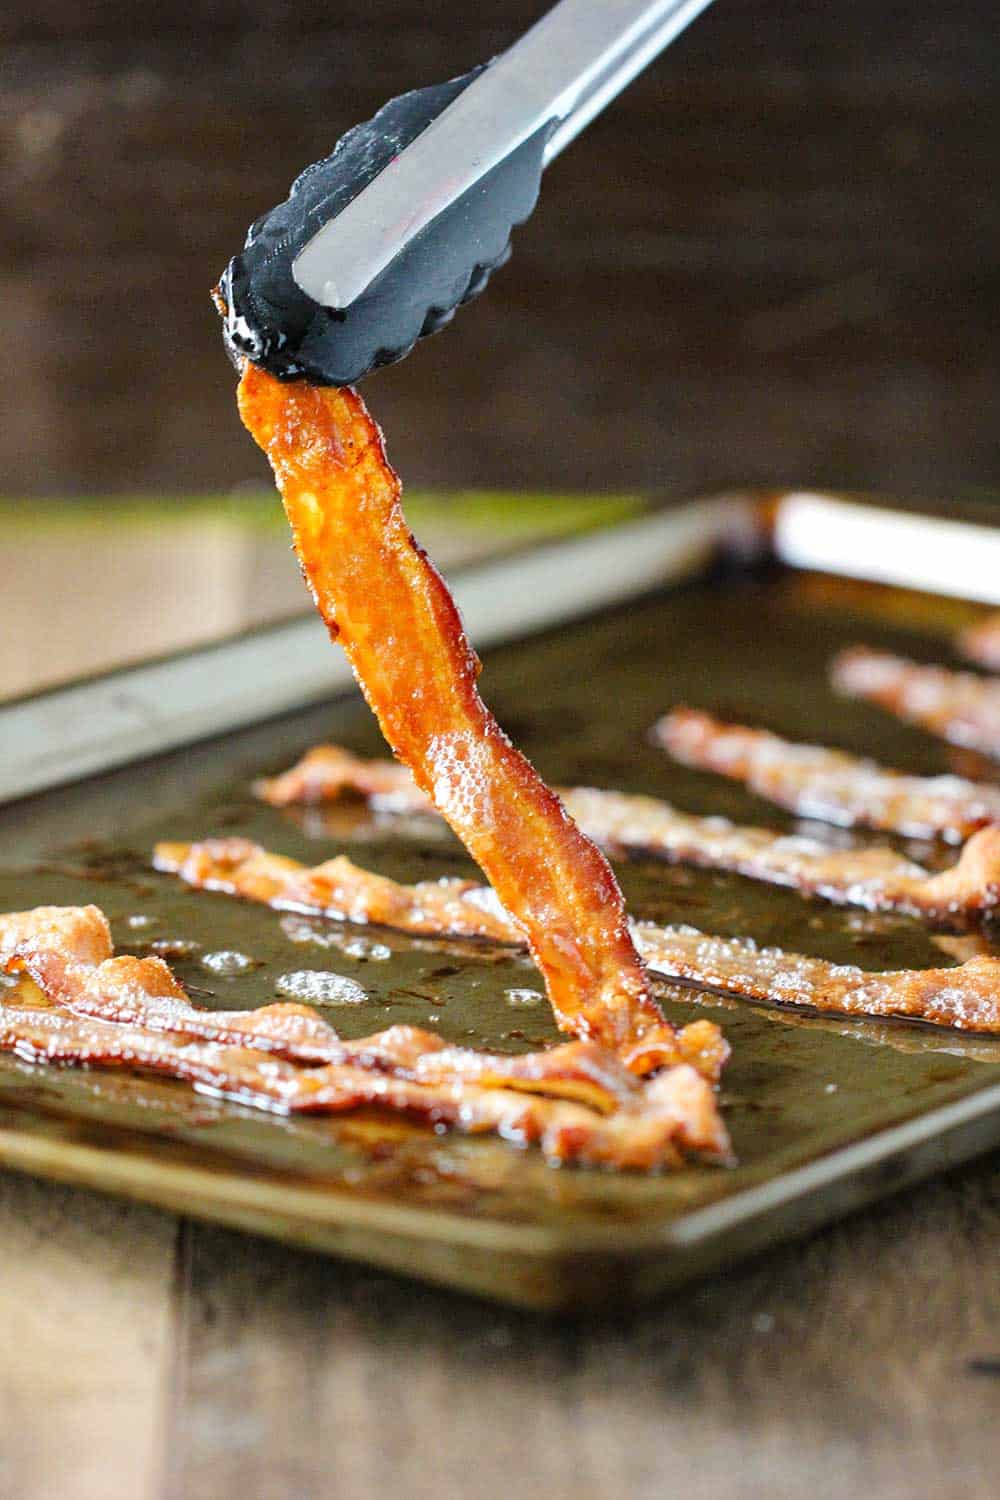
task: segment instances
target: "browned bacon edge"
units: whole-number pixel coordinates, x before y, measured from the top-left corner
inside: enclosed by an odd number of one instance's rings
[[[679,762],[744,782],[753,792],[800,815],[837,824],[873,827],[911,837],[937,837],[959,843],[979,829],[1000,822],[1000,786],[976,783],[953,776],[922,777],[905,775],[841,751],[788,741],[766,731],[725,723],[703,712],[679,707],[656,723],[652,737]]]
[[[834,687],[843,694],[877,704],[904,721],[915,724],[950,742],[1000,759],[1000,680],[918,663],[884,652],[860,646],[839,653],[833,664],[831,674]]]
[[[963,1030],[1000,1033],[1000,959],[979,956],[948,969],[872,973],[774,949],[759,949],[751,942],[713,937],[689,928],[662,928],[643,922],[632,927],[638,948],[649,969],[665,977],[683,979],[743,997],[854,1016],[900,1016]],[[377,923],[407,931],[404,912],[409,901],[420,914],[421,932],[428,933],[427,886],[408,887],[391,882],[390,901],[383,902],[385,881],[340,858],[310,871],[239,839],[220,839],[192,845],[157,845],[154,861],[158,869],[175,873],[190,884],[329,917]],[[463,901],[472,906],[472,924],[493,893],[465,882],[444,882],[450,901],[450,925],[439,928],[439,937],[475,935],[461,926]],[[339,898],[343,869],[349,870],[347,902]],[[518,932],[508,918],[506,942],[519,942]],[[686,1027],[678,1036],[690,1049],[692,1027]],[[704,1042],[712,1056],[717,1037],[704,1033]],[[360,895],[370,882],[370,900],[363,910]],[[276,860],[270,884],[265,875],[270,860]],[[503,910],[497,905],[498,923],[503,924]],[[251,877],[243,881],[244,865]]]
[[[886,846],[847,850],[833,850],[812,839],[735,825],[725,818],[690,816],[655,798],[581,787],[560,791],[565,808],[588,836],[611,853],[642,854],[736,872],[754,879],[794,888],[804,895],[878,911],[895,911],[916,915],[939,925],[962,927],[993,912],[1000,901],[1000,828],[982,829],[970,839],[954,867],[936,876]],[[387,760],[365,760],[336,745],[315,746],[284,774],[254,784],[258,795],[275,806],[333,802],[347,793],[362,797],[376,811],[410,814],[435,812],[431,803],[416,786],[405,767]]]
[[[726,1160],[730,1149],[706,1071],[721,1064],[715,1027],[703,1022],[688,1028],[690,1057],[643,1083],[612,1054],[593,1042],[573,1042],[539,1053],[513,1057],[451,1046],[432,1033],[401,1025],[355,1042],[343,1042],[317,1012],[306,1006],[280,1003],[249,1012],[211,1012],[195,1006],[160,958],[114,957],[107,920],[96,906],[81,908],[43,908],[0,916],[0,968],[27,975],[38,990],[0,999],[0,1047],[30,1061],[116,1067],[161,1073],[192,1083],[198,1089],[278,1112],[339,1112],[370,1104],[473,1133],[491,1131],[519,1145],[538,1144],[551,1160],[646,1170],[676,1165],[686,1151]]]

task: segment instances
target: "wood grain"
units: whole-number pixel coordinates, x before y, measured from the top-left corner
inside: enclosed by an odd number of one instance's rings
[[[0,1395],[0,1495],[33,1500],[145,1500],[158,1494],[161,1468],[161,1421],[172,1339],[172,1290],[177,1228],[168,1216],[10,1174],[0,1175]]]
[[[254,1495],[262,1500],[335,1493],[340,1500],[399,1493],[417,1500],[474,1493],[483,1500],[519,1495],[528,1500],[589,1500],[619,1496],[642,1500],[680,1492],[700,1500],[753,1500],[813,1493],[827,1500],[950,1500],[991,1493],[1000,1446],[996,1423],[998,1383],[969,1364],[1000,1352],[995,1244],[1000,1225],[1000,1180],[995,1163],[955,1177],[614,1324],[557,1322],[482,1305],[211,1229],[192,1229],[182,1290],[191,1339],[170,1415],[168,1500]]]

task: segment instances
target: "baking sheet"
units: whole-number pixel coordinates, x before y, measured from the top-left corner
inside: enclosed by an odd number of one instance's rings
[[[361,1113],[337,1120],[286,1120],[197,1095],[182,1084],[77,1070],[54,1071],[0,1057],[0,1160],[15,1167],[93,1185],[512,1301],[557,1308],[635,1300],[844,1211],[1000,1140],[1000,1044],[903,1023],[849,1022],[762,1007],[660,985],[665,1011],[679,1023],[704,1013],[721,1022],[734,1048],[722,1095],[740,1165],[731,1170],[696,1166],[656,1178],[547,1167],[537,1154]],[[513,1006],[508,991],[540,987],[528,960],[515,955],[385,934],[301,919],[185,888],[147,866],[154,841],[235,832],[312,863],[340,852],[405,882],[473,869],[447,831],[429,822],[405,830],[355,809],[299,815],[259,806],[248,793],[253,776],[283,767],[318,738],[332,738],[362,753],[384,753],[373,720],[354,694],[10,805],[0,813],[0,909],[95,900],[109,912],[118,946],[136,952],[153,939],[187,938],[203,953],[234,948],[256,961],[249,974],[220,978],[194,957],[173,965],[204,1003],[229,1008],[271,1001],[279,974],[304,968],[333,969],[358,981],[369,995],[365,1005],[330,1009],[329,1018],[348,1037],[400,1021],[432,1026],[456,1040],[516,1051],[555,1039],[546,1006]],[[856,640],[944,658],[947,633],[976,614],[968,603],[779,566],[707,568],[704,547],[687,552],[688,582],[488,652],[482,688],[503,723],[549,779],[651,793],[687,808],[782,827],[800,826],[731,783],[674,766],[646,737],[653,718],[678,701],[765,724],[784,734],[843,746],[922,773],[969,767],[969,758],[825,688],[825,664],[837,648]],[[963,956],[910,920],[825,906],[739,877],[642,861],[617,865],[633,914],[661,922],[681,921],[872,968],[938,965]],[[569,550],[548,549],[544,566],[565,584]],[[932,864],[941,851],[909,842],[907,851]],[[254,642],[246,641],[244,667],[252,679]],[[976,759],[980,777],[998,771]]]

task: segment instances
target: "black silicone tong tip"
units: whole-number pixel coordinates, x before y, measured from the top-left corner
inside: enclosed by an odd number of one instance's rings
[[[336,216],[480,74],[481,68],[446,83],[407,93],[386,103],[371,120],[354,128],[341,139],[330,156],[306,169],[293,184],[289,197],[250,227],[243,251],[229,263],[216,291],[224,313],[224,338],[231,357],[237,365],[247,358],[284,380],[303,378],[326,385],[352,384],[377,367],[402,359],[418,340],[449,323],[458,307],[481,293],[493,272],[509,258],[511,230],[530,216],[538,198],[548,126],[529,138],[412,241],[346,311],[334,311],[317,303],[299,288],[292,275],[292,262],[322,226]]]

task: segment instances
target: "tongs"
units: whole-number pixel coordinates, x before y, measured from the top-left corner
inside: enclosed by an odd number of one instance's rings
[[[561,0],[506,52],[458,79],[391,99],[370,121],[346,133],[329,157],[307,169],[294,183],[289,198],[250,227],[243,253],[230,262],[218,288],[228,346],[235,359],[249,358],[280,376],[340,385],[356,382],[373,368],[403,358],[419,338],[444,326],[459,306],[482,291],[491,273],[509,257],[511,229],[529,216],[536,204],[542,171],[628,83],[705,9],[711,0]]]

